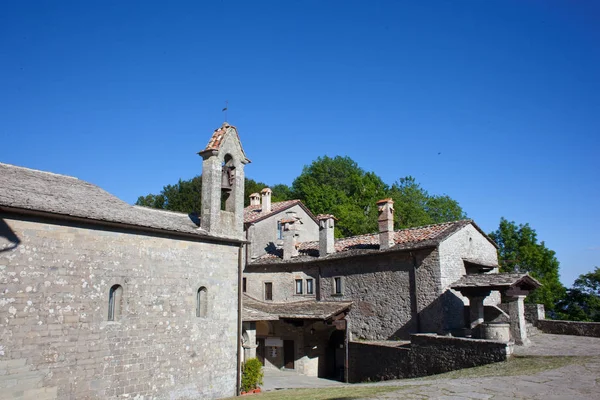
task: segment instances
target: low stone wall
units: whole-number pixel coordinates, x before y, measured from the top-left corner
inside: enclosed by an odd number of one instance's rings
[[[498,362],[505,361],[512,352],[512,345],[494,341],[441,336],[430,334],[413,334],[411,338],[411,376],[416,377],[442,373],[454,370],[478,366]]]
[[[405,347],[396,347],[374,343],[364,342],[349,342],[349,381],[354,383],[368,381],[379,381],[409,377],[410,359],[410,349]]]
[[[582,336],[600,337],[600,322],[587,322],[569,321],[547,320],[539,320],[536,327],[545,333]]]
[[[498,362],[505,361],[512,352],[512,344],[486,340],[451,337],[432,334],[412,334],[410,347],[402,347],[374,342],[351,342],[349,349],[349,378],[350,382],[374,381],[425,376]]]

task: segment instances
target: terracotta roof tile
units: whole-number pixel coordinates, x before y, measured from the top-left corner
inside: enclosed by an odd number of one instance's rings
[[[239,142],[241,143],[238,132],[236,127],[230,125],[226,122],[224,122],[221,127],[215,130],[208,143],[205,149],[200,152],[201,155],[207,152],[214,151],[218,151],[220,148],[227,133],[233,130]],[[245,162],[251,162],[247,158],[243,149],[241,149],[242,155],[246,158]]]
[[[395,245],[389,250],[411,249],[437,245],[444,239],[457,230],[469,224],[475,225],[472,221],[468,220],[457,221],[399,230],[395,232]],[[338,239],[335,242],[335,253],[330,254],[325,258],[340,257],[358,252],[379,251],[379,233],[374,233]],[[314,260],[319,254],[319,241],[301,243],[299,249],[300,256],[287,262],[301,262]],[[256,264],[279,262],[283,262],[280,251],[274,251],[259,258],[252,263]]]

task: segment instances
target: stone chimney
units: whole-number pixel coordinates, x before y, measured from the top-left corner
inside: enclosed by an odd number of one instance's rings
[[[377,201],[378,211],[379,239],[380,245],[380,249],[388,249],[395,245],[394,236],[394,219],[393,215],[394,209],[393,207],[394,201],[390,198]]]
[[[319,222],[319,257],[323,257],[327,255],[335,252],[334,239],[334,222],[336,219],[333,215],[327,214],[321,214],[316,217]]]
[[[294,257],[297,257],[299,253],[297,246],[297,231],[296,233],[297,225],[296,227],[297,219],[295,218],[286,218],[288,219],[283,219],[279,222],[283,225],[283,260],[289,260]]]
[[[267,213],[271,212],[271,197],[272,191],[269,187],[262,189],[261,193],[262,197],[262,208],[261,212],[263,213]]]
[[[259,206],[260,204],[260,195],[257,193],[252,193],[250,196],[250,206]]]

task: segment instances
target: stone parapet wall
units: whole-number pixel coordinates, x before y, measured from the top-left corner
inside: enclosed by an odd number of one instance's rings
[[[349,382],[378,381],[409,377],[410,373],[410,348],[402,347],[393,347],[375,343],[361,342],[349,342]]]
[[[512,352],[512,345],[505,343],[487,340],[461,338],[441,336],[430,334],[416,334],[411,336],[411,376],[415,377],[436,374],[498,362],[505,361]]]
[[[410,347],[400,347],[400,345],[384,344],[373,342],[351,342],[349,349],[349,378],[350,382],[372,381],[418,377],[442,373],[454,370],[473,367],[507,360],[512,353],[512,344],[502,343],[496,341],[439,336],[434,334],[413,334],[411,338]]]
[[[545,333],[556,334],[582,336],[600,337],[600,322],[588,322],[568,321],[546,320],[539,320],[536,327]]]

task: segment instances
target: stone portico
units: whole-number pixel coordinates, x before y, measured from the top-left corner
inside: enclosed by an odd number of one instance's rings
[[[510,339],[519,345],[529,345],[526,328],[524,298],[532,291],[542,285],[528,274],[516,273],[506,274],[476,274],[463,276],[450,287],[469,299],[469,317],[465,327],[468,334],[475,338],[490,338],[484,329],[484,299],[494,291],[500,291],[504,303],[508,301]]]

